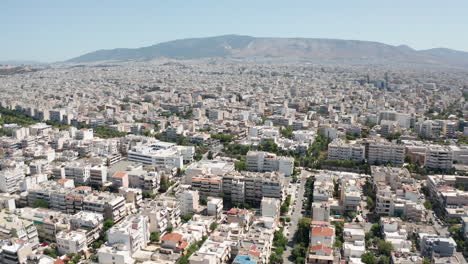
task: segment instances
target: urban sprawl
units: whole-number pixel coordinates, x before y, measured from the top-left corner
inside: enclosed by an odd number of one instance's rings
[[[76,264],[81,263],[120,264],[144,263],[181,264],[302,264],[315,263],[388,264],[466,263],[464,257],[468,255],[468,120],[468,73],[463,70],[400,66],[341,66],[275,62],[251,62],[220,59],[162,60],[155,61],[76,65],[59,65],[14,71],[0,76],[0,263]]]

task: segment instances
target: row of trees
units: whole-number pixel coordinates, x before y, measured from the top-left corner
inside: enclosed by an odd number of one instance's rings
[[[305,263],[305,259],[306,259],[309,242],[309,238],[311,219],[309,218],[301,218],[298,223],[298,227],[296,232],[294,236],[294,240],[295,244],[291,253],[291,257],[295,264],[301,264]]]
[[[269,263],[272,264],[282,264],[283,262],[283,258],[282,256],[286,248],[286,247],[288,240],[284,235],[283,232],[283,227],[279,230],[275,231],[273,241],[273,245],[274,249],[271,254],[269,259]]]

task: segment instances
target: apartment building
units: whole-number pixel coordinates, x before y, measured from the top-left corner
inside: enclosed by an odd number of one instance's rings
[[[180,218],[181,213],[180,208],[180,203],[177,199],[165,197],[163,200],[159,200],[145,201],[145,203],[141,205],[140,210],[141,214],[148,217],[149,233],[158,232],[161,234],[164,234],[168,227],[175,227],[179,226],[181,221]]]
[[[77,230],[82,231],[85,233],[87,240],[87,246],[91,245],[94,241],[98,239],[103,226],[104,219],[103,215],[98,213],[86,211],[80,211],[73,215],[69,216],[70,222],[70,226],[73,230]]]
[[[263,197],[272,198],[276,198],[282,200],[285,198],[286,192],[286,188],[285,179],[282,173],[276,172],[267,172],[263,173],[257,172],[231,172],[231,173],[224,175],[222,179],[222,189],[225,197],[234,202],[246,201],[259,205]]]
[[[15,169],[6,169],[0,170],[0,192],[7,193],[14,193],[20,190],[19,186],[21,181],[25,178],[25,174],[22,170],[18,168],[13,168]]]
[[[278,156],[272,153],[255,151],[249,151],[246,156],[247,166],[248,171],[265,172],[270,172],[277,171],[282,173],[286,176],[291,176],[293,172],[294,164],[294,159],[290,157],[286,157]]]
[[[199,193],[200,197],[205,198],[209,196],[220,196],[223,190],[223,186],[222,177],[218,176],[208,176],[204,177],[200,175],[200,177],[194,177],[191,179],[191,183],[192,189],[197,190]]]
[[[404,163],[405,148],[404,145],[400,145],[391,143],[383,142],[375,142],[369,144],[368,157],[368,164],[383,164],[390,163],[396,166],[402,166]]]
[[[88,249],[87,244],[87,240],[85,232],[76,231],[72,231],[64,230],[56,235],[56,239],[57,249],[60,254],[81,254]]]
[[[126,218],[121,222],[115,225],[107,231],[108,242],[110,245],[121,244],[125,245],[132,254],[138,250],[144,247],[148,244],[150,235],[148,225],[148,217],[140,214],[135,215],[131,215]]]
[[[187,190],[183,192],[182,192],[179,197],[180,205],[180,211],[181,215],[193,214],[199,211],[199,198],[200,200],[199,192],[196,190]]]
[[[19,209],[15,212],[20,218],[31,222],[35,225],[38,234],[38,238],[42,241],[51,242],[56,242],[56,235],[60,232],[64,230],[68,230],[70,228],[69,215],[57,211],[41,208],[35,208],[28,207]]]
[[[32,248],[36,248],[39,244],[39,239],[37,229],[33,222],[19,217],[16,215],[7,212],[3,210],[4,211],[0,211],[0,230],[2,230],[0,233],[0,240],[9,240],[13,238],[24,241],[30,244]]]
[[[446,170],[448,170],[452,168],[453,164],[453,153],[451,149],[452,148],[447,147],[439,146],[432,145],[427,148],[426,153],[425,162],[424,166],[429,169]]]
[[[130,161],[139,162],[147,165],[160,166],[172,168],[182,168],[184,159],[182,155],[177,148],[161,149],[151,145],[149,146],[137,146],[128,151],[128,160]]]
[[[440,237],[436,235],[426,235],[422,237],[420,243],[421,253],[422,255],[430,258],[435,257],[450,257],[454,255],[456,251],[457,245],[452,237],[445,238],[447,237]]]
[[[365,146],[353,143],[347,143],[339,138],[335,138],[328,146],[328,160],[352,160],[357,162],[361,162],[365,160]]]

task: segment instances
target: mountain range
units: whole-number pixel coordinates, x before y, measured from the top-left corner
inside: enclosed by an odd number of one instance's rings
[[[221,57],[232,58],[277,58],[306,60],[312,62],[323,62],[378,63],[390,63],[421,64],[460,67],[468,68],[468,52],[454,50],[443,48],[437,48],[425,50],[416,50],[405,45],[395,46],[377,42],[353,40],[306,38],[261,38],[238,35],[224,35],[222,36],[174,40],[140,48],[121,48],[95,51],[66,61],[73,63],[85,63],[101,61],[117,61],[150,60],[159,58],[188,59]]]

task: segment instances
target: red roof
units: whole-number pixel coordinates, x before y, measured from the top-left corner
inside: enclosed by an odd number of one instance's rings
[[[179,249],[184,249],[188,246],[188,242],[184,240],[182,240],[181,242],[180,240],[180,244],[176,247]]]
[[[310,248],[310,252],[316,252],[320,251],[326,253],[327,255],[331,255],[332,253],[332,249],[330,247],[322,245],[318,244],[320,245],[315,245]]]
[[[182,235],[177,233],[169,233],[165,235],[160,239],[163,241],[167,241],[180,242],[182,239]]]
[[[329,236],[329,237],[333,236],[334,232],[334,230],[332,228],[328,227],[312,227],[311,233],[312,231],[312,236]]]
[[[129,174],[125,172],[117,172],[111,177],[114,178],[119,178],[121,179],[127,176]]]

